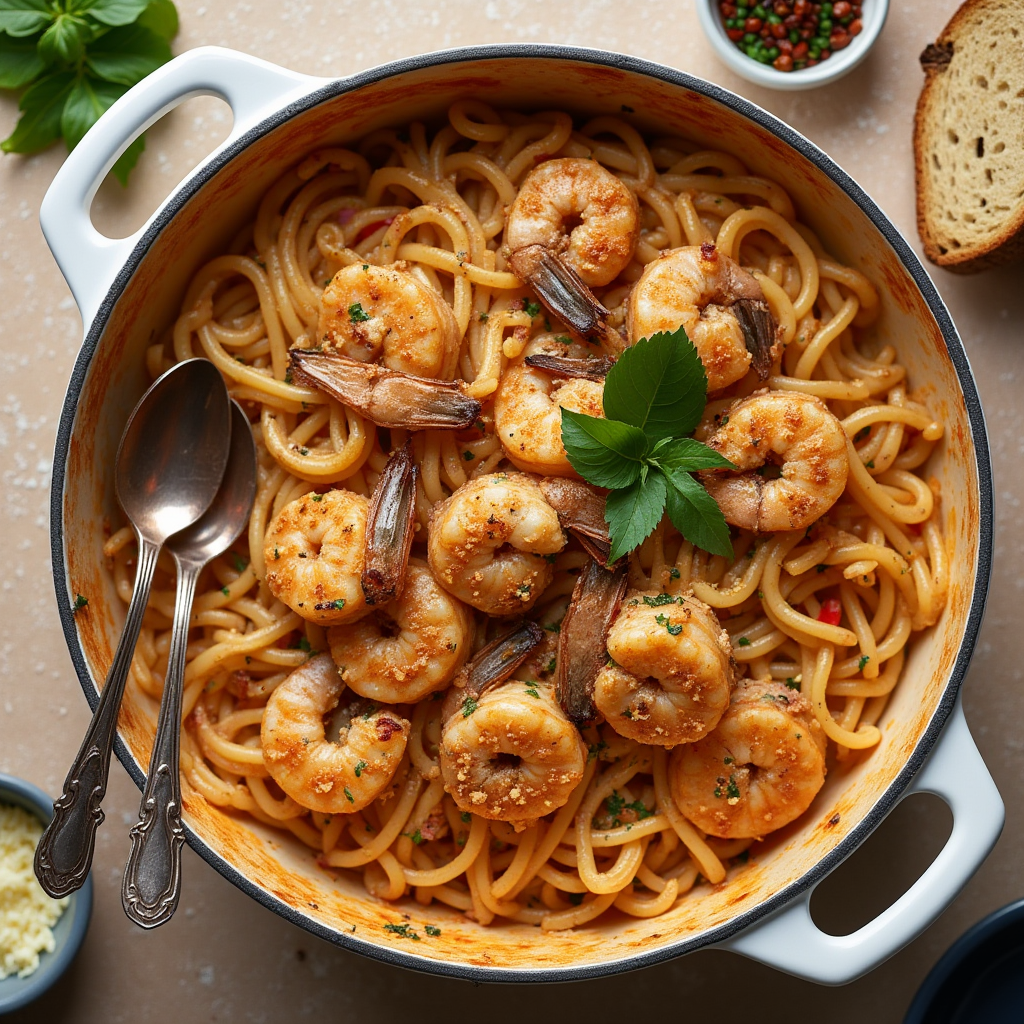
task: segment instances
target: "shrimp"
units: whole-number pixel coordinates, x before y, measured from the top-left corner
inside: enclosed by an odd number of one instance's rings
[[[760,837],[789,823],[805,812],[825,781],[825,736],[806,698],[782,684],[768,679],[762,681],[744,680],[736,688],[730,706],[714,731],[700,742],[676,749],[671,756],[669,771],[672,795],[680,811],[705,833],[726,839]]]
[[[364,559],[364,546],[369,500],[362,496],[340,488],[321,495],[311,492],[285,505],[271,522],[265,536],[266,583],[274,596],[307,620],[324,626],[354,621],[366,613],[366,604],[361,582]]]
[[[553,579],[553,568],[547,558],[561,551],[566,542],[556,515],[533,478],[523,473],[497,473],[471,480],[431,509],[428,528],[428,562],[436,578],[446,590],[471,606],[492,615],[520,614],[530,609]]]
[[[449,379],[456,370],[460,338],[456,319],[445,298],[405,269],[407,264],[401,262],[385,267],[356,263],[339,270],[323,292],[317,335],[323,347],[360,362],[380,362],[388,368],[423,377]]]
[[[272,778],[288,796],[304,807],[324,814],[353,813],[369,805],[391,781],[404,755],[410,731],[410,723],[389,709],[375,707],[361,700],[332,717],[342,719],[337,743],[326,738],[324,718],[337,708],[345,686],[330,654],[319,654],[293,672],[272,692],[262,719],[261,735],[264,763]]]
[[[551,373],[588,373],[590,361],[598,365],[593,369],[606,371],[607,363],[604,359],[586,360],[574,358],[577,345],[570,346],[549,336],[541,336],[528,343],[521,360],[509,367],[501,377],[494,403],[495,428],[509,460],[521,470],[553,476],[578,476],[567,459],[561,435],[561,410],[565,408],[592,416],[603,417],[603,372],[599,381],[580,376],[560,377]],[[544,360],[539,365],[533,360]]]
[[[404,583],[414,529],[416,470],[412,463],[412,446],[408,442],[390,455],[370,500],[341,488],[324,494],[309,493],[284,506],[269,525],[264,542],[266,582],[273,595],[308,620],[324,626],[352,622],[366,613],[367,605],[385,603],[399,595]]]
[[[629,591],[608,633],[606,647],[613,664],[600,668],[594,683],[594,702],[615,732],[641,743],[671,747],[701,739],[716,726],[728,706],[735,676],[730,640],[710,607],[691,596],[681,597],[650,591]]]
[[[461,809],[491,819],[526,824],[563,806],[584,775],[587,752],[581,736],[559,707],[551,684],[512,679],[490,688],[477,699],[454,687],[442,713],[444,721],[440,746],[440,767],[446,790]]]
[[[402,596],[353,624],[331,627],[327,635],[331,653],[345,683],[360,696],[382,702],[395,704],[416,702],[446,686],[468,657],[473,637],[472,615],[463,604],[440,587],[424,562],[414,559],[409,562]]]
[[[707,373],[709,393],[721,389],[743,378],[752,364],[761,380],[766,379],[779,352],[778,331],[760,287],[754,277],[710,243],[699,246],[687,246],[668,251],[648,265],[628,298],[627,325],[631,344],[662,331],[672,332],[682,326],[695,346]]]
[[[823,516],[839,498],[845,488],[849,468],[846,435],[840,422],[819,398],[788,392],[760,391],[734,404],[721,419],[721,425],[708,437],[707,444],[733,463],[737,471],[711,470],[702,472],[701,479],[731,525],[759,532],[803,530]],[[778,476],[774,478],[763,472],[762,467],[778,465]]]
[[[609,340],[614,348],[622,348],[620,339],[604,322],[607,312],[589,289],[608,285],[626,268],[633,256],[640,230],[639,206],[635,195],[621,180],[592,160],[564,158],[545,161],[526,176],[508,213],[505,236],[509,265],[516,276],[531,286],[546,307],[585,339]]]
[[[317,388],[360,413],[378,426],[396,429],[466,429],[478,419],[481,403],[465,394],[465,382],[431,379],[351,359],[335,352],[292,349],[290,353],[291,374],[295,383]]]

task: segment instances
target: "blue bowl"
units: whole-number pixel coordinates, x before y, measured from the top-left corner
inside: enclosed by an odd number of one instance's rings
[[[72,962],[80,947],[87,931],[93,900],[93,882],[91,873],[82,888],[71,895],[63,913],[53,928],[55,946],[54,951],[40,954],[40,964],[35,972],[23,979],[12,974],[0,981],[0,1015],[11,1012],[35,1000],[54,984]],[[52,799],[41,789],[21,779],[0,773],[0,803],[22,807],[47,824],[52,816]]]
[[[974,926],[956,941],[932,969],[916,995],[905,1017],[904,1024],[1017,1024],[1024,1019],[1024,900],[1020,900],[994,912]]]

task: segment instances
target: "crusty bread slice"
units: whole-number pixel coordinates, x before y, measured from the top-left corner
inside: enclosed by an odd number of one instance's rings
[[[1024,259],[1024,0],[965,0],[941,34],[920,56],[927,78],[917,106],[914,135],[918,228],[928,259],[953,271],[968,273]]]

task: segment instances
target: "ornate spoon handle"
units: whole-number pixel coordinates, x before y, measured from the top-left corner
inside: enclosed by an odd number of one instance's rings
[[[53,898],[61,898],[79,889],[88,877],[94,850],[96,830],[105,817],[100,805],[106,790],[110,758],[115,735],[120,704],[147,602],[160,546],[138,534],[139,554],[135,583],[123,630],[95,712],[81,747],[66,778],[62,795],[54,804],[54,815],[38,843],[34,863],[36,875],[43,889]]]
[[[125,912],[132,921],[144,928],[157,927],[171,918],[178,904],[181,884],[181,848],[185,837],[181,819],[181,798],[179,762],[184,672],[190,620],[197,578],[204,563],[194,565],[177,558],[178,581],[168,665],[153,748],[138,821],[130,830],[131,847],[122,883],[122,901]]]

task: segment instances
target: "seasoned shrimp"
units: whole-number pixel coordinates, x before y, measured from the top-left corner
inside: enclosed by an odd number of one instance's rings
[[[510,267],[517,277],[530,285],[546,307],[584,338],[609,341],[613,348],[621,348],[621,342],[604,321],[607,313],[589,289],[610,284],[630,262],[639,236],[640,223],[638,202],[632,191],[618,178],[594,161],[575,158],[548,159],[527,175],[508,213],[505,237]]]
[[[360,696],[387,703],[413,703],[445,687],[469,656],[473,625],[470,611],[457,599],[440,587],[424,562],[413,558],[408,565],[404,588],[397,599],[352,624],[333,627],[327,632],[331,653],[346,684]]]
[[[342,712],[338,742],[328,741],[325,731],[325,717],[336,709],[345,686],[330,654],[319,654],[289,675],[272,693],[262,719],[261,735],[264,763],[272,778],[288,796],[304,807],[325,814],[357,812],[372,802],[391,780],[405,752],[411,724],[391,710],[378,708],[361,701]]]
[[[271,522],[265,536],[266,582],[274,596],[307,620],[323,625],[351,622],[365,614],[366,606],[361,580],[364,561],[364,545],[369,501],[364,497],[339,488],[322,495],[311,492],[285,505]]]
[[[674,750],[669,767],[672,794],[679,810],[703,832],[725,839],[760,837],[786,825],[805,812],[823,784],[825,776],[825,736],[806,698],[778,682],[745,680],[736,687],[730,706],[715,730],[700,742]]]
[[[553,567],[545,556],[555,556],[566,544],[556,515],[533,478],[521,473],[496,473],[470,481],[431,509],[428,530],[428,562],[440,585],[469,605],[494,616],[523,613],[533,605],[553,578]]]
[[[496,393],[494,406],[495,428],[509,460],[524,471],[553,476],[577,476],[566,456],[561,436],[561,408],[603,418],[603,382],[583,377],[560,377],[533,362],[538,356],[547,358],[548,367],[552,358],[576,362],[582,353],[577,352],[582,346],[568,345],[549,336],[540,336],[529,343],[520,360],[503,373]],[[568,371],[585,373],[589,361],[606,370],[605,360],[579,361],[580,369]]]
[[[683,326],[697,350],[708,376],[708,390],[714,392],[743,378],[752,364],[762,380],[767,378],[778,351],[777,328],[760,287],[754,277],[710,243],[699,246],[687,246],[668,251],[649,264],[628,298],[627,325],[631,344],[662,331],[672,332]]]
[[[456,370],[460,339],[456,319],[445,298],[405,269],[404,262],[384,267],[356,263],[339,270],[323,292],[317,337],[324,348],[361,362],[379,361],[388,368],[428,378],[450,378]]]
[[[594,702],[616,733],[643,743],[668,747],[700,739],[715,727],[728,705],[735,674],[731,656],[731,643],[712,610],[694,597],[677,597],[652,591],[631,591],[626,594],[621,610],[608,632],[606,648],[614,663],[601,668],[594,683]]]
[[[845,489],[849,467],[845,432],[840,422],[819,398],[788,392],[759,391],[731,406],[706,444],[734,463],[737,471],[711,470],[701,473],[702,480],[730,524],[758,532],[803,530],[827,513]],[[778,466],[779,475],[772,479],[761,467]]]
[[[509,211],[505,233],[506,244],[512,254],[531,245],[539,245],[552,254],[560,254],[587,286],[596,287],[610,284],[631,260],[639,235],[639,210],[636,196],[622,181],[595,161],[577,158],[563,158],[544,161],[526,176]]]
[[[465,383],[461,381],[436,380],[409,374],[377,365],[360,362],[334,352],[294,349],[290,353],[290,367],[295,383],[317,388],[359,412],[378,426],[413,430],[436,429],[465,429],[477,420],[481,408],[480,403],[465,393]]]
[[[457,688],[450,691],[443,714],[445,720],[440,745],[440,765],[445,788],[460,808],[486,818],[518,823],[530,822],[562,806],[583,777],[588,752],[578,732],[559,707],[550,684],[511,679],[485,691],[477,700]]]

